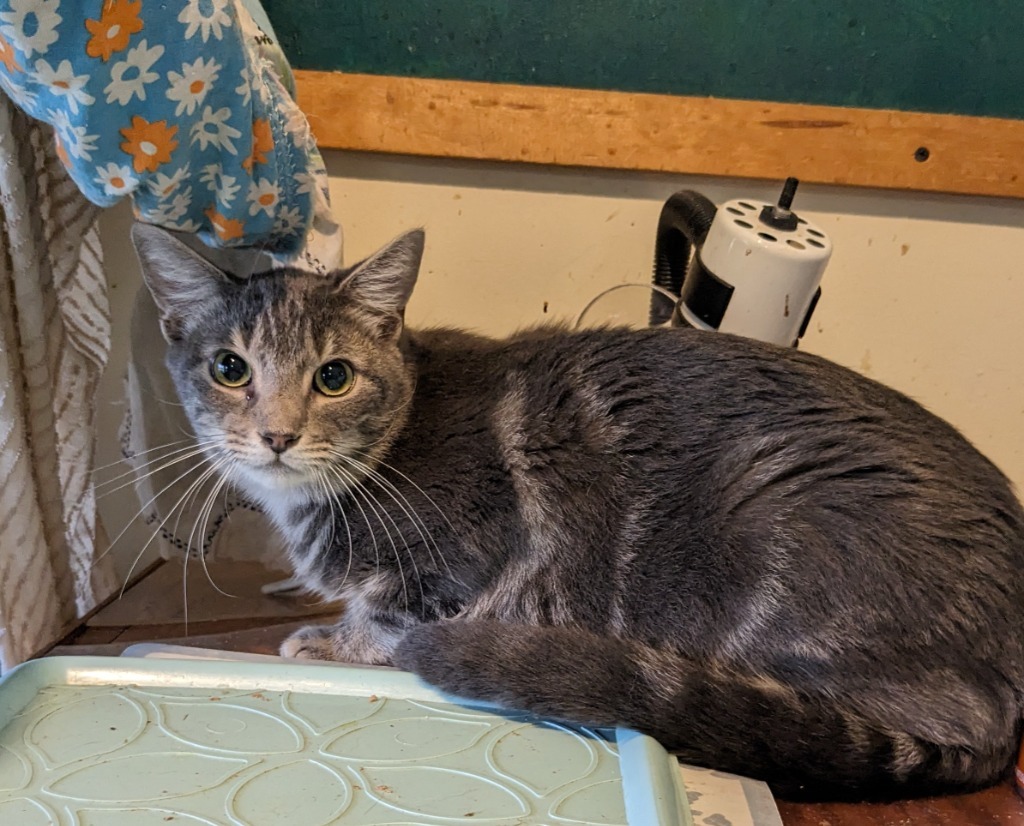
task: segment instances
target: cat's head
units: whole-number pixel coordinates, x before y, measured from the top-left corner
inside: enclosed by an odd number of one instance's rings
[[[407,356],[403,331],[404,310],[416,280],[424,243],[423,231],[410,231],[358,265],[323,276],[295,270],[272,271],[241,280],[222,272],[167,231],[137,223],[132,232],[145,280],[158,308],[163,335],[168,343],[167,363],[198,440],[210,460],[241,489],[265,503],[304,492],[319,495],[328,487],[335,490],[362,476],[359,464],[373,465],[403,427],[414,388],[415,374]]]

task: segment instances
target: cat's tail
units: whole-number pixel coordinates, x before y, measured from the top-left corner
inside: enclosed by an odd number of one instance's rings
[[[451,621],[417,627],[401,641],[393,662],[452,694],[593,727],[628,726],[653,736],[683,761],[766,780],[777,794],[793,798],[889,798],[974,789],[989,785],[1006,774],[1019,734],[1017,712],[992,697],[964,696],[962,683],[944,698],[941,686],[929,685],[918,697],[902,695],[892,703],[874,703],[889,710],[878,716],[898,718],[881,722],[864,709],[873,705],[824,690],[797,689],[775,678],[724,667],[714,667],[630,641],[600,636],[577,628],[512,625],[494,621]],[[960,713],[950,707],[960,702]]]

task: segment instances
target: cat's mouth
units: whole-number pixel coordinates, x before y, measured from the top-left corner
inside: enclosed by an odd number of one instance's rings
[[[258,469],[263,472],[275,476],[289,476],[303,473],[302,469],[289,463],[281,456],[275,456],[259,465]]]
[[[273,491],[284,492],[306,487],[310,482],[309,472],[303,467],[292,464],[280,457],[276,457],[258,464],[252,463],[247,465],[246,470],[239,469],[243,479],[243,487],[246,482],[255,484],[266,491]]]

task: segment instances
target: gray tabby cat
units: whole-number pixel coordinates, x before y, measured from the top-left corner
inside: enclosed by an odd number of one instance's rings
[[[501,342],[447,329],[416,333],[403,327],[403,312],[417,276],[424,235],[412,231],[361,264],[325,277],[292,272],[259,274],[241,282],[215,269],[166,232],[139,224],[133,236],[169,342],[168,364],[195,432],[232,482],[263,506],[289,541],[295,571],[316,593],[346,600],[337,625],[305,628],[283,644],[284,655],[400,666],[455,694],[591,726],[625,724],[651,734],[687,761],[764,778],[783,796],[880,797],[977,788],[1004,776],[1021,735],[1024,678],[1024,514],[1005,477],[950,426],[894,391],[812,355],[729,336],[685,330],[531,330]]]

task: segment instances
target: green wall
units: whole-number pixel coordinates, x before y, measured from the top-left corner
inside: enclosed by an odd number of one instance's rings
[[[1024,118],[1024,0],[741,0],[714,2],[654,0],[460,0],[262,0],[280,40],[295,68],[618,90]]]

